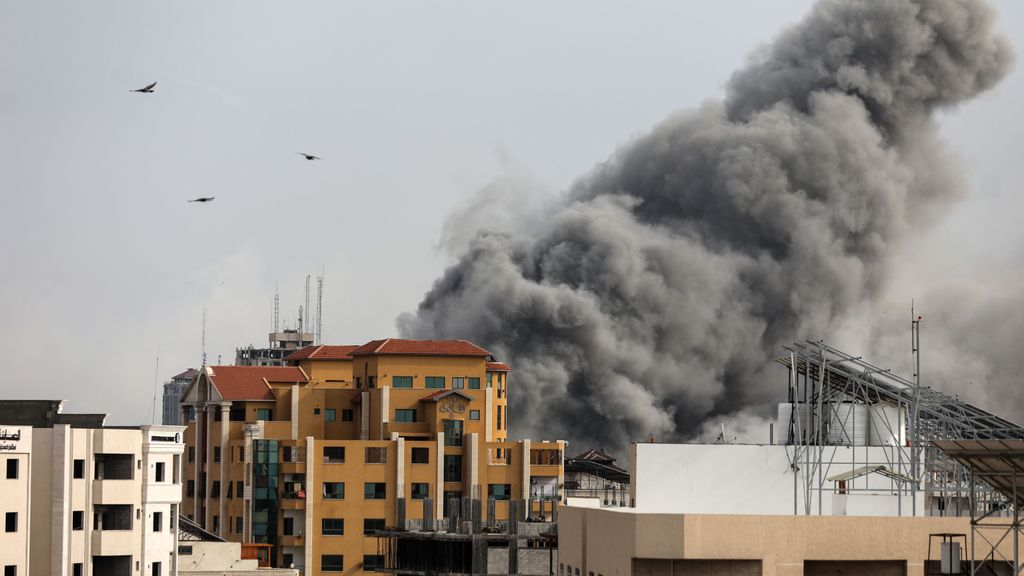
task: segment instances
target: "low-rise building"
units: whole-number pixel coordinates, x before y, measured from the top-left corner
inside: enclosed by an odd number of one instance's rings
[[[5,493],[0,502],[6,525],[0,539],[0,562],[6,575],[128,576],[142,574],[160,576],[173,574],[176,563],[175,530],[182,489],[180,471],[184,445],[182,439],[183,426],[104,427],[104,415],[63,414],[61,401],[0,401],[0,454],[6,474],[0,485]]]

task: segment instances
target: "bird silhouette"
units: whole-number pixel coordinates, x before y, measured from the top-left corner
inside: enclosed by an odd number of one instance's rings
[[[190,202],[195,202],[204,203],[213,201],[216,197],[201,197],[191,200],[187,201]]]
[[[297,152],[307,160],[320,160],[322,159],[314,155],[308,154],[301,152]]]
[[[146,93],[154,93],[154,88],[158,82],[153,83],[140,89],[130,90],[131,92]]]

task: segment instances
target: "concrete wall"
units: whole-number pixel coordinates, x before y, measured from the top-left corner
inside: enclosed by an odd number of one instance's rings
[[[4,522],[8,513],[16,514],[17,530],[13,532],[6,532],[5,527],[0,524],[0,569],[10,566],[15,566],[18,574],[27,574],[29,569],[29,536],[31,520],[29,506],[31,494],[32,428],[23,426],[0,426],[0,505],[0,522]],[[12,462],[17,467],[14,471],[14,478],[7,478],[8,465]]]
[[[911,515],[912,505],[908,495],[901,502],[892,495],[897,486],[893,480],[877,474],[872,474],[848,481],[846,487],[848,494],[839,509],[834,508],[833,494],[837,485],[826,478],[871,464],[882,464],[896,469],[901,459],[909,475],[909,461],[899,447],[865,447],[828,446],[823,448],[823,468],[808,466],[804,457],[794,463],[794,447],[778,445],[668,444],[643,443],[633,445],[634,466],[632,483],[637,511],[697,514],[770,514],[791,515],[795,512],[806,513],[805,475],[811,473],[815,485],[824,485],[825,491],[812,491],[810,498],[811,514],[884,515]],[[918,492],[917,515],[924,514],[924,494]]]
[[[923,576],[931,533],[970,534],[969,518],[905,517],[901,518],[822,516],[659,514],[624,509],[602,509],[566,507],[559,514],[559,561],[563,571],[579,569],[581,574],[624,575],[633,574],[632,559],[717,560],[756,560],[762,562],[763,576],[802,576],[805,561],[893,561],[905,565],[909,576]],[[1004,545],[1000,553],[1012,555],[1010,545]],[[937,559],[938,550],[932,549],[932,559]]]

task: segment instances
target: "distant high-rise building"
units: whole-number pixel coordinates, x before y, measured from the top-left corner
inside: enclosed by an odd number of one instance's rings
[[[251,346],[236,349],[235,366],[284,366],[288,364],[283,359],[294,351],[314,345],[315,333],[289,329],[278,332],[273,332],[268,335],[269,347],[265,348],[255,348]]]
[[[180,399],[185,390],[197,373],[195,369],[189,369],[176,375],[168,382],[164,383],[164,388],[162,406],[162,425],[180,425],[182,421],[181,418]]]

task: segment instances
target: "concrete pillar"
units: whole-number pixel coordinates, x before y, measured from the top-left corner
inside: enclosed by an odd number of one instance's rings
[[[53,425],[52,464],[52,472],[53,476],[51,498],[51,543],[50,574],[69,574],[68,553],[70,534],[69,520],[70,490],[68,463],[71,458],[72,439],[70,426],[65,424]],[[86,484],[91,493],[92,485],[91,466],[86,466]],[[94,458],[91,449],[87,456],[87,464]],[[28,523],[29,512],[23,522]],[[91,531],[91,518],[87,524]],[[92,538],[86,538],[87,543]]]
[[[521,444],[522,448],[522,454],[521,458],[522,464],[522,483],[521,498],[524,502],[524,509],[519,518],[527,518],[531,515],[530,502],[530,495],[531,463],[530,459],[531,439],[524,439]]]
[[[399,437],[395,438],[397,434],[393,434],[393,438],[396,446],[396,476],[395,480],[396,508],[396,523],[400,529],[405,529],[405,484],[405,462],[406,458],[405,453],[405,440]]]
[[[213,439],[210,433],[214,417],[213,410],[204,404],[204,453],[205,457],[201,471],[205,473],[205,478],[202,486],[203,500],[203,507],[205,511],[203,521],[203,528],[212,532],[212,512],[210,504],[210,486],[212,482],[210,471],[212,468],[213,457],[212,450]],[[204,478],[201,473],[200,478]]]
[[[494,442],[494,432],[493,428],[494,422],[494,389],[488,385],[485,389],[485,438],[486,442]]]
[[[294,383],[291,388],[291,408],[290,412],[291,436],[290,435],[291,440],[297,440],[299,432],[299,387],[298,383]]]
[[[436,460],[437,464],[436,473],[436,480],[437,492],[435,506],[435,517],[439,518],[443,518],[444,494],[444,436],[442,431],[436,434]]]
[[[389,422],[389,412],[390,408],[389,397],[389,393],[390,387],[386,386],[381,386],[380,388],[381,415],[379,437],[382,439],[386,437],[387,425]]]
[[[423,530],[429,532],[433,531],[436,529],[434,521],[435,515],[434,499],[428,497],[423,500]],[[441,496],[437,497],[441,499]]]
[[[220,519],[218,535],[222,537],[225,531],[226,518],[225,513],[226,502],[224,495],[227,488],[226,483],[229,477],[228,472],[230,465],[229,440],[230,418],[230,412],[231,402],[221,402],[219,408],[221,417],[220,434],[219,442],[221,457],[221,462],[219,468],[219,479],[222,493],[218,499],[218,514]]]
[[[305,506],[305,527],[304,550],[306,573],[310,573],[316,565],[313,553],[314,534],[320,533],[314,531],[313,517],[314,507],[311,500],[321,497],[322,491],[314,490],[314,464],[317,460],[315,456],[315,437],[307,436],[305,446],[306,477],[305,484],[306,497]]]
[[[360,405],[360,440],[369,440],[370,394],[366,391],[362,391],[360,395],[361,402]]]

